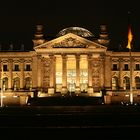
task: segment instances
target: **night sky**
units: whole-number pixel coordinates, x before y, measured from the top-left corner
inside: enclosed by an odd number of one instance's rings
[[[36,24],[44,24],[44,31],[45,37],[54,37],[61,30],[68,27],[73,26],[77,26],[82,27],[89,30],[97,37],[99,33],[99,26],[102,24],[107,24],[109,36],[111,40],[111,47],[114,49],[120,47],[125,47],[127,44],[127,31],[128,23],[130,23],[132,28],[133,36],[133,41],[132,45],[134,50],[140,50],[140,22],[139,9],[139,5],[137,0],[130,1],[116,0],[90,0],[92,1],[84,0],[83,1],[65,0],[64,2],[60,1],[50,1],[44,0],[34,1],[30,0],[26,1],[17,0],[5,1],[0,3],[0,42],[2,46],[7,45],[12,43],[16,47],[20,44],[25,44],[25,48],[32,48],[32,39]]]

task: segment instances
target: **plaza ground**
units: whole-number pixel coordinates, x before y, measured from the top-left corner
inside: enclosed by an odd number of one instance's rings
[[[17,106],[5,107],[0,108],[0,128],[1,132],[7,132],[9,133],[15,131],[11,134],[14,136],[18,134],[23,137],[30,137],[34,138],[38,137],[43,138],[44,136],[53,138],[57,137],[58,138],[83,138],[91,137],[94,139],[112,139],[131,138],[135,139],[139,133],[140,127],[140,105],[100,105],[70,106],[54,105],[52,106],[26,106],[22,107]],[[10,135],[5,135],[6,138]]]

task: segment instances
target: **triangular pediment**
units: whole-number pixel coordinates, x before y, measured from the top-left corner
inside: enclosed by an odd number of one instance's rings
[[[69,33],[65,35],[57,38],[50,41],[48,41],[40,45],[35,47],[34,49],[36,50],[41,49],[51,49],[55,48],[53,49],[58,48],[101,48],[106,49],[106,47],[93,41],[91,41],[85,38],[79,36],[72,33]]]

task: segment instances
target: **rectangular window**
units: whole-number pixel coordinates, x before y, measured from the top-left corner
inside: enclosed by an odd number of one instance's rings
[[[136,70],[140,70],[140,64],[136,64]]]
[[[3,71],[8,71],[8,69],[7,65],[4,64],[3,67]]]
[[[124,70],[128,70],[128,64],[124,64]]]
[[[112,69],[114,70],[118,70],[117,65],[118,64],[113,64],[112,68],[113,67]]]
[[[19,71],[19,66],[20,65],[16,64],[14,66],[14,71]]]
[[[30,64],[26,64],[25,71],[31,71],[31,65]]]

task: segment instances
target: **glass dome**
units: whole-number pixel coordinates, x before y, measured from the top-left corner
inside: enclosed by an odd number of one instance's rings
[[[94,37],[94,36],[91,32],[84,28],[78,27],[69,27],[67,28],[66,28],[60,31],[57,35],[58,37],[61,36],[62,36],[68,33],[72,33],[82,37]]]

